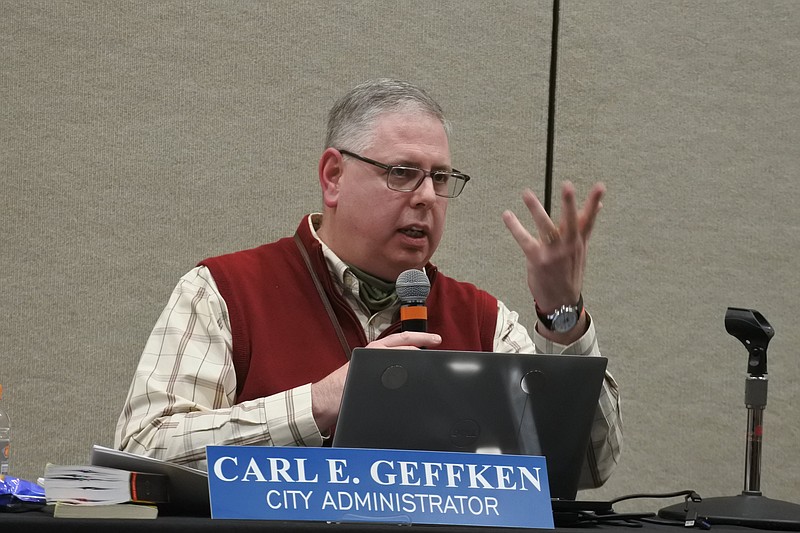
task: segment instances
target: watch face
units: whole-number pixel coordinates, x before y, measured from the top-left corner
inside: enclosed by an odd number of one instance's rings
[[[557,332],[566,332],[572,329],[577,324],[578,316],[574,310],[570,310],[558,314],[553,320],[552,325],[552,329]]]

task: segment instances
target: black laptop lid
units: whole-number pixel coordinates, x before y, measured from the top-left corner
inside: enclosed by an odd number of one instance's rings
[[[428,350],[403,350],[358,348],[353,351],[333,442],[336,447],[377,448],[541,455],[547,458],[551,498],[574,499],[586,452],[607,362],[606,357],[516,354]]]

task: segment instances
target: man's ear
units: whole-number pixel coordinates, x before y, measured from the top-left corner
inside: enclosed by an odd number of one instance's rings
[[[341,153],[337,150],[333,148],[327,148],[321,156],[318,170],[320,183],[323,195],[323,202],[326,207],[336,207],[338,201],[340,181],[343,173],[343,159]]]

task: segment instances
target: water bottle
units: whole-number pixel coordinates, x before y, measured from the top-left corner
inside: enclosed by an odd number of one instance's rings
[[[9,473],[10,441],[11,441],[11,427],[10,418],[6,411],[3,408],[2,400],[3,392],[2,386],[0,383],[0,475],[8,475]]]

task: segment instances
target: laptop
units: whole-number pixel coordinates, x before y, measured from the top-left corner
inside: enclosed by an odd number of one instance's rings
[[[608,360],[599,356],[543,355],[434,350],[407,350],[356,348],[352,354],[333,442],[333,447],[423,450],[536,455],[546,457],[551,498],[574,501]]]

